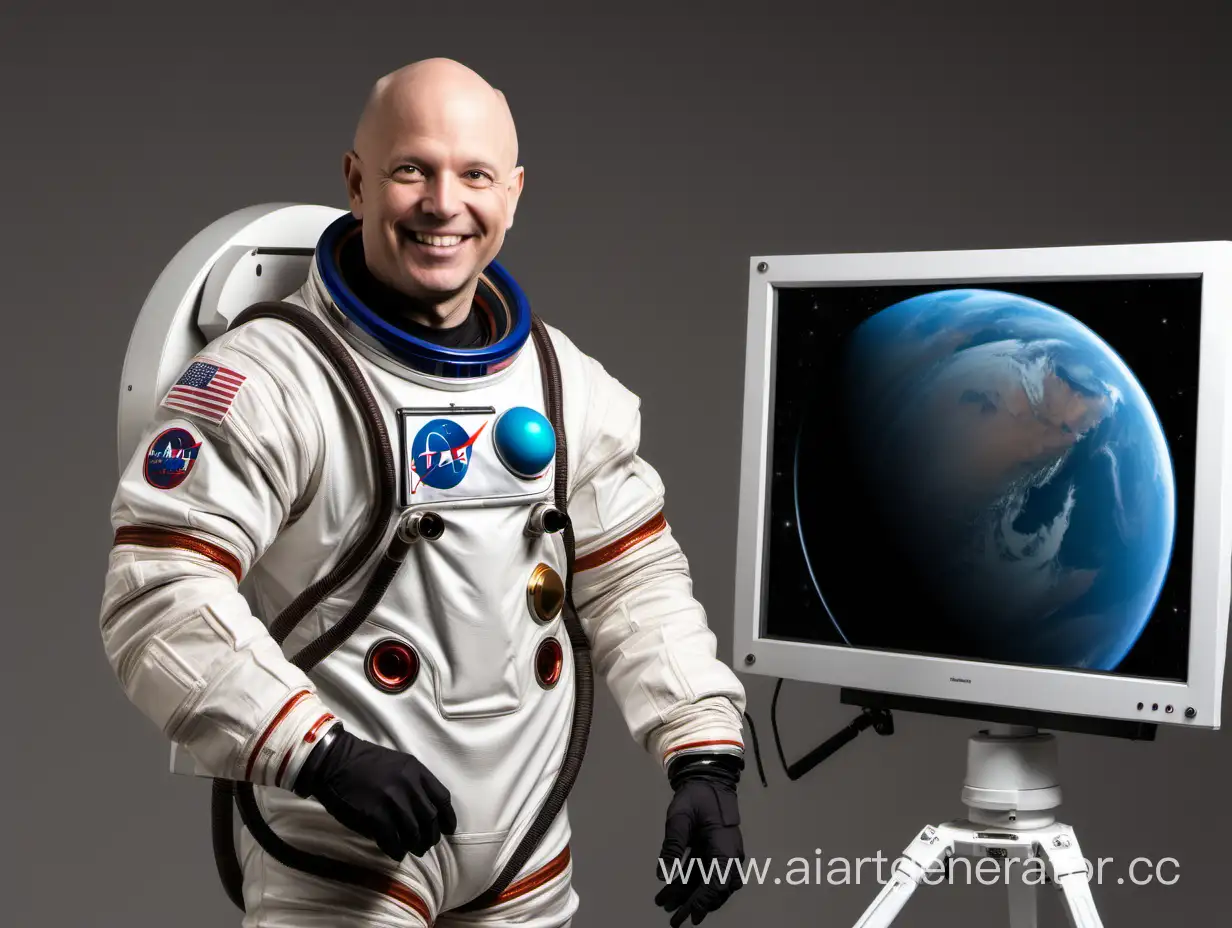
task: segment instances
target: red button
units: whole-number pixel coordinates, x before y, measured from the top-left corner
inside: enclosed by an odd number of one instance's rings
[[[563,666],[563,651],[559,642],[554,638],[548,638],[539,646],[535,659],[535,670],[538,683],[545,689],[553,687],[559,681]]]
[[[369,649],[365,662],[365,672],[370,682],[379,689],[392,693],[402,692],[410,686],[416,678],[419,670],[419,659],[414,649],[404,642],[394,639],[385,639],[376,643]]]

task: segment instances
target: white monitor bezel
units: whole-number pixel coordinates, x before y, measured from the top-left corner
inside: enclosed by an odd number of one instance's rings
[[[1232,242],[1195,242],[958,251],[760,256],[750,259],[733,647],[733,662],[744,672],[900,695],[1033,710],[1048,713],[1218,729],[1231,590],[1232,519],[1230,366],[1232,362]],[[1191,616],[1187,683],[834,646],[761,638],[765,542],[769,509],[767,474],[773,399],[777,291],[781,288],[896,284],[983,285],[1027,281],[1189,277],[1202,276],[1198,418],[1195,480]]]

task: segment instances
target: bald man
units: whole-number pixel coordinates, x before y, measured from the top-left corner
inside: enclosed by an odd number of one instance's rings
[[[640,401],[559,331],[538,321],[514,278],[495,261],[524,189],[515,126],[503,95],[458,62],[432,58],[385,76],[373,88],[342,164],[351,211],[324,231],[305,284],[280,307],[245,317],[201,351],[167,395],[120,484],[111,510],[115,535],[100,618],[106,653],[129,699],[231,794],[233,784],[243,818],[238,860],[219,859],[249,928],[459,925],[564,927],[576,913],[566,802],[586,741],[591,669],[605,680],[635,741],[650,753],[670,785],[657,874],[687,854],[723,865],[744,857],[735,792],[742,767],[744,689],[720,660],[681,551],[663,514],[664,487],[639,451]],[[668,879],[656,898],[675,926],[715,910],[740,886],[737,868]]]

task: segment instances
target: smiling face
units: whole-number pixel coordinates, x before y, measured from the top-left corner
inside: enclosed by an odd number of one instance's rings
[[[367,265],[377,279],[423,304],[424,324],[440,326],[459,323],[469,309],[479,275],[498,253],[513,220],[524,176],[517,164],[517,143],[512,118],[501,94],[468,69],[454,62],[439,59],[412,65],[382,79],[374,89],[356,135],[355,148],[344,157],[344,170],[352,214],[362,220],[362,236]]]

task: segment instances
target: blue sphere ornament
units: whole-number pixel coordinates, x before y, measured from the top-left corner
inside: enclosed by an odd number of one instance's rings
[[[548,419],[536,410],[526,407],[513,407],[502,413],[495,423],[494,442],[498,457],[506,468],[520,478],[530,479],[540,475],[553,459],[556,448],[556,438],[554,430]]]

